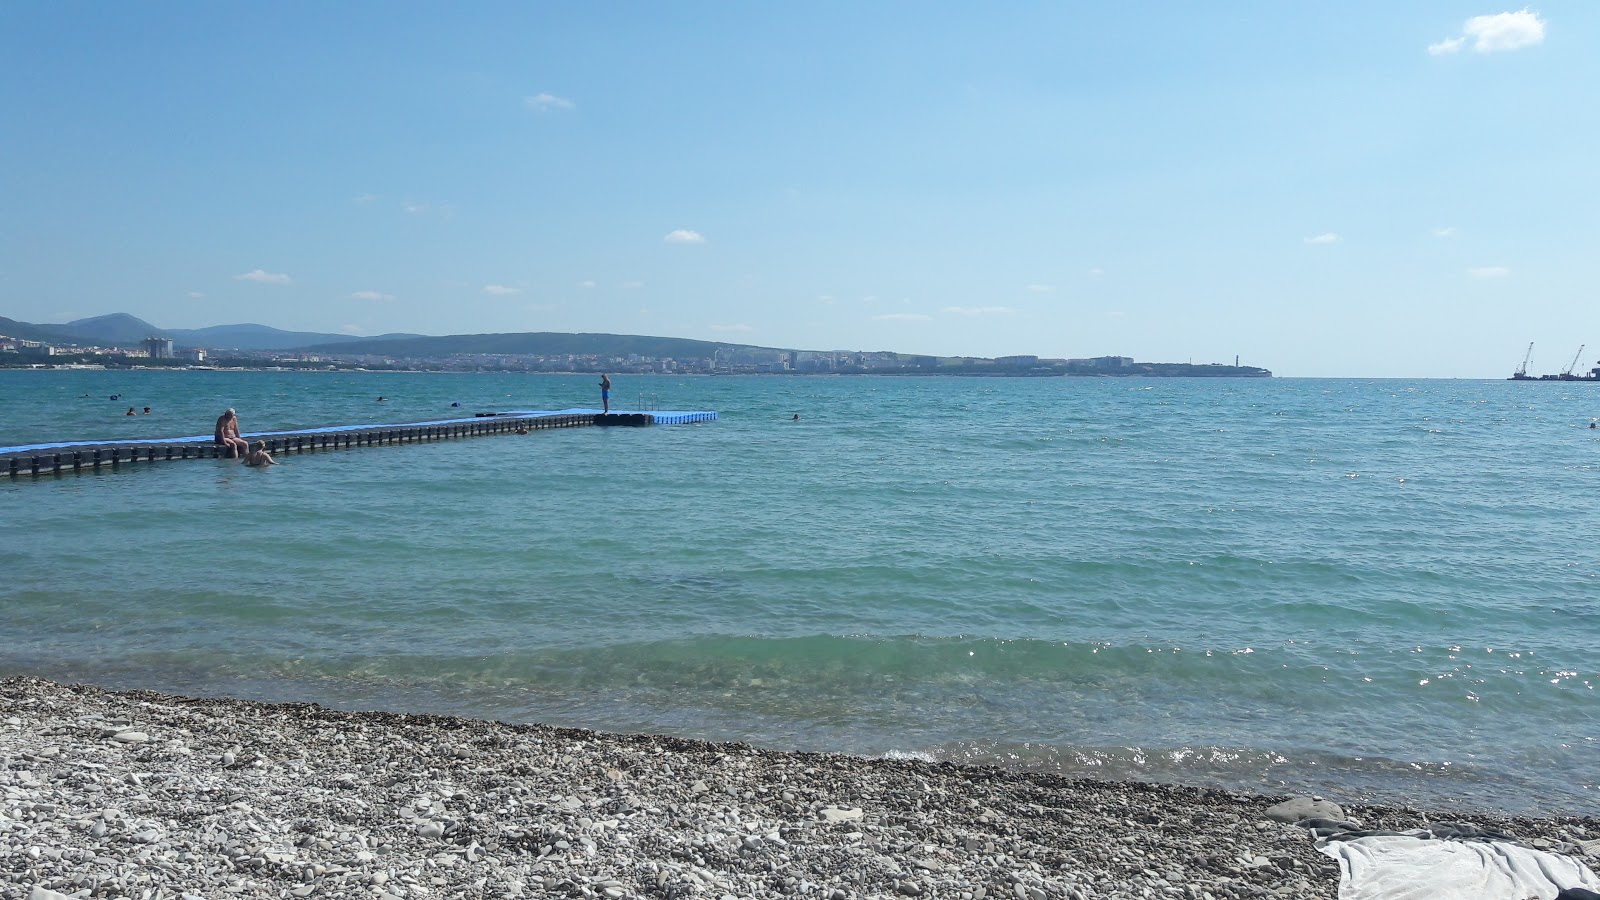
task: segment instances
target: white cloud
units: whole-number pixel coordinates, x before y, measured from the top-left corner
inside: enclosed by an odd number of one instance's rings
[[[378,302],[392,301],[395,298],[391,295],[375,291],[357,291],[350,295],[350,299]]]
[[[483,292],[495,296],[502,296],[518,294],[522,292],[520,288],[495,284],[488,284],[483,287]]]
[[[1032,293],[1051,293],[1056,289],[1053,285],[1036,283],[1025,285],[1025,290]]]
[[[1510,272],[1510,268],[1503,266],[1484,266],[1482,267],[1472,267],[1467,270],[1467,274],[1473,278],[1480,279],[1503,278],[1509,276]]]
[[[524,98],[524,106],[528,109],[540,112],[545,112],[553,110],[575,110],[575,102],[546,92],[535,95]]]
[[[583,280],[578,283],[578,286],[585,289],[592,289],[596,287],[596,282],[593,280]]]
[[[1304,243],[1315,245],[1329,245],[1339,242],[1341,238],[1337,233],[1329,232],[1306,238]]]
[[[1087,274],[1094,277],[1103,276],[1105,273],[1103,268],[1098,267],[1094,267],[1089,269]]]
[[[822,294],[817,296],[817,301],[826,305],[835,305],[837,302],[836,298],[830,294]]]
[[[404,212],[414,215],[419,215],[428,212],[430,208],[429,204],[425,203],[416,203],[408,202],[403,205]]]
[[[905,313],[892,313],[876,315],[872,317],[872,321],[930,321],[931,317],[923,314]]]
[[[351,324],[346,324],[338,327],[341,333],[357,336],[362,336],[364,331],[360,326]]]
[[[1492,15],[1477,16],[1467,20],[1460,35],[1429,45],[1427,49],[1430,55],[1456,54],[1469,40],[1475,52],[1484,53],[1512,51],[1539,44],[1544,40],[1546,23],[1536,12],[1525,9],[1517,12],[1504,12]]]
[[[196,291],[192,291],[188,293],[189,297],[193,299],[201,299],[206,296],[204,293]]]
[[[1455,236],[1459,233],[1459,229],[1455,226],[1446,226],[1432,229],[1432,234],[1437,237],[1442,238],[1450,238]]]
[[[644,282],[635,280],[629,280],[621,283],[620,287],[629,290],[639,289],[644,287]]]
[[[678,229],[668,233],[664,238],[664,241],[670,243],[679,243],[700,244],[705,242],[705,237],[696,231],[685,229]]]
[[[995,315],[1004,315],[1011,314],[1013,310],[1007,307],[944,307],[941,312],[971,317]]]
[[[747,324],[740,323],[726,325],[714,324],[709,326],[711,330],[719,332],[730,332],[745,333],[754,331],[753,327]]]
[[[354,198],[354,202],[358,205],[368,205],[380,199],[379,195],[368,193],[363,193],[358,195]]]
[[[291,279],[287,274],[277,273],[270,273],[258,268],[250,272],[234,276],[234,280],[248,281],[263,284],[285,285],[291,283]]]

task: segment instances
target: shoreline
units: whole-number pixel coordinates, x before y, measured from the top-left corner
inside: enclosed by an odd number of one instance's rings
[[[966,900],[1161,896],[1187,898],[1337,897],[1339,866],[1316,849],[1307,829],[1270,820],[1265,811],[1284,797],[1179,785],[1087,780],[979,766],[770,750],[655,735],[628,735],[434,715],[341,711],[310,704],[201,698],[65,684],[22,676],[0,679],[0,896],[179,897],[492,897],[546,895],[585,897],[954,897]],[[1430,812],[1408,807],[1347,805],[1345,816],[1367,828],[1407,829],[1446,819],[1471,823],[1592,862],[1600,850],[1600,819]]]

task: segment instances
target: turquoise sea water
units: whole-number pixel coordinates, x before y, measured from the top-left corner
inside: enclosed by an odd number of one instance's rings
[[[616,406],[719,410],[717,423],[642,429],[577,429],[288,456],[281,467],[254,471],[223,460],[143,465],[102,473],[0,482],[0,671],[111,685],[488,717],[865,754],[896,753],[1055,771],[1528,812],[1600,814],[1600,511],[1600,386],[1459,381],[617,377]],[[430,419],[464,410],[594,405],[596,376],[543,376],[81,371],[0,373],[0,446],[50,440],[204,434],[227,405],[253,430]]]

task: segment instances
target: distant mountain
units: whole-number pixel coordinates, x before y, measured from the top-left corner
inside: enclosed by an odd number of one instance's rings
[[[456,335],[399,339],[382,338],[314,345],[303,349],[325,354],[367,354],[411,358],[434,357],[460,353],[490,354],[585,355],[624,356],[632,354],[649,357],[694,358],[712,357],[719,349],[743,348],[751,345],[672,338],[592,333],[553,333],[541,332]]]
[[[292,332],[257,324],[222,325],[198,329],[162,329],[129,314],[118,313],[76,320],[63,324],[33,325],[0,317],[0,334],[30,340],[100,346],[135,347],[148,337],[171,338],[177,346],[213,350],[287,350],[314,344],[357,341],[348,335],[310,332]],[[396,333],[363,340],[416,338],[420,335]]]
[[[47,343],[59,343],[71,341],[70,336],[56,330],[54,326],[42,326],[21,322],[4,317],[0,317],[0,335],[23,340]]]
[[[95,317],[76,320],[65,324],[40,326],[66,334],[85,344],[108,346],[136,346],[147,337],[171,337],[168,333],[134,316],[124,313],[117,313]]]
[[[165,333],[180,345],[210,349],[265,350],[284,350],[331,342],[362,342],[376,340],[414,339],[424,336],[401,333],[387,334],[373,338],[353,338],[349,335],[307,332],[292,332],[257,324],[238,324],[188,330],[172,329]]]

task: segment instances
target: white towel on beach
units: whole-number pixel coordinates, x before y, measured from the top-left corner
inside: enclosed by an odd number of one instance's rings
[[[1339,900],[1551,900],[1564,889],[1577,887],[1600,892],[1600,879],[1584,864],[1569,857],[1499,841],[1450,840],[1400,834],[1327,841],[1319,849],[1339,862],[1341,873]]]

